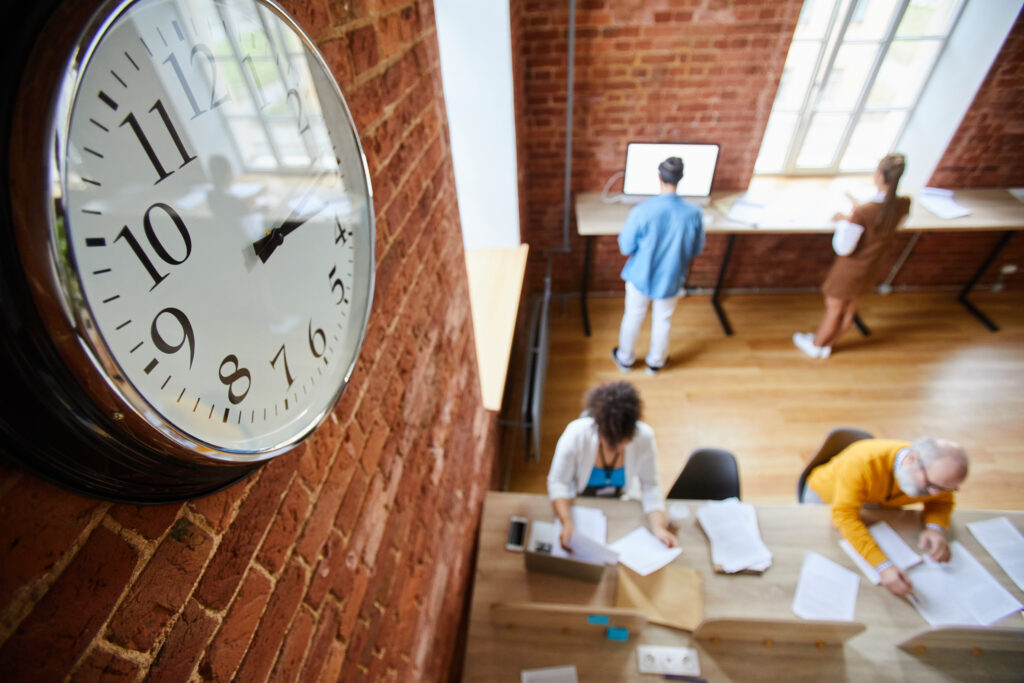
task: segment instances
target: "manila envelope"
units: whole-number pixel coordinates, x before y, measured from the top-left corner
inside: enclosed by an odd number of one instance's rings
[[[633,608],[642,612],[650,622],[687,631],[693,631],[703,620],[703,584],[701,574],[694,569],[671,565],[643,577],[620,564],[618,568],[618,581],[616,606]]]

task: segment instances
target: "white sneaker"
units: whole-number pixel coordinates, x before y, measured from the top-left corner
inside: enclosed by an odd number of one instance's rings
[[[815,336],[811,333],[794,333],[792,339],[794,344],[809,357],[814,358],[826,358],[830,355],[831,347],[820,347],[815,345],[813,341]]]

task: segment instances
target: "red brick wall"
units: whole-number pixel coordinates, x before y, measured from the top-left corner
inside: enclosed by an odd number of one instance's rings
[[[679,140],[720,143],[723,149],[714,181],[715,190],[744,189],[749,181],[803,0],[578,0],[572,192],[597,192],[623,164],[625,144],[632,140]],[[519,37],[513,32],[514,61],[522,68],[525,108],[516,112],[526,209],[522,213],[522,237],[531,247],[527,286],[539,290],[547,261],[546,249],[562,245],[563,190],[567,64],[568,3],[512,0],[513,16],[519,16]],[[1022,19],[1018,21],[937,174],[947,186],[1024,185],[1024,116],[1021,72]],[[738,240],[724,286],[732,288],[775,287],[817,287],[833,258],[827,237],[757,236]],[[921,286],[961,284],[969,279],[998,235],[943,234],[922,239],[894,284]],[[595,238],[590,290],[620,292],[623,286],[619,274],[624,263],[614,237]],[[571,254],[552,254],[554,291],[579,291],[584,247],[573,220],[569,230]],[[710,235],[704,254],[694,262],[687,283],[697,287],[713,287],[726,243],[724,235]],[[1017,236],[981,283],[993,281],[1003,263],[1023,264]],[[1005,281],[1015,287],[1024,281],[1020,272]]]
[[[803,0],[631,0],[578,0],[576,13],[575,92],[572,190],[597,191],[623,166],[625,145],[630,140],[667,140],[720,143],[723,148],[714,181],[715,189],[745,189],[750,177]],[[519,161],[527,169],[526,210],[522,238],[532,246],[532,273],[543,267],[543,248],[562,245],[563,192],[567,58],[568,3],[512,0],[522,17],[522,50],[514,56],[524,64],[526,111],[520,129],[525,150]],[[612,239],[597,239],[594,288],[621,289],[618,272],[623,262]],[[583,244],[570,226],[572,254],[555,260],[555,290],[577,290]]]
[[[1024,95],[1024,12],[1017,19],[1001,50],[928,184],[940,187],[1024,187]]]
[[[300,681],[445,679],[453,664],[480,509],[497,446],[495,418],[481,409],[466,278],[442,96],[432,3],[407,0],[340,3],[292,0],[284,3],[317,41],[340,83],[361,132],[374,189],[377,224],[377,289],[365,345],[350,387],[326,424],[306,443],[227,491],[182,505],[139,507],[101,502],[60,491],[8,465],[0,466],[0,678],[13,681],[184,680]]]

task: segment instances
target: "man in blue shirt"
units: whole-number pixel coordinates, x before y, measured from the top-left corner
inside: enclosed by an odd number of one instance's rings
[[[632,209],[618,238],[620,251],[629,258],[620,275],[626,283],[625,309],[620,328],[619,345],[611,351],[613,359],[621,371],[628,371],[635,362],[634,346],[650,301],[652,310],[651,339],[646,361],[648,375],[657,373],[666,363],[671,319],[679,292],[686,279],[690,261],[701,253],[705,242],[701,209],[676,194],[676,187],[683,176],[684,166],[680,157],[669,157],[658,166],[661,193]]]

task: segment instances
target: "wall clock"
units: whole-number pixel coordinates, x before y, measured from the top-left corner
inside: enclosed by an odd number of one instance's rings
[[[311,38],[272,0],[138,0],[100,3],[66,0],[57,9],[32,51],[14,107],[9,145],[10,225],[3,265],[7,405],[2,418],[7,452],[49,480],[90,494],[117,500],[159,502],[195,497],[227,485],[306,438],[330,412],[348,383],[365,334],[374,281],[374,232],[372,196],[362,149],[343,97]]]

